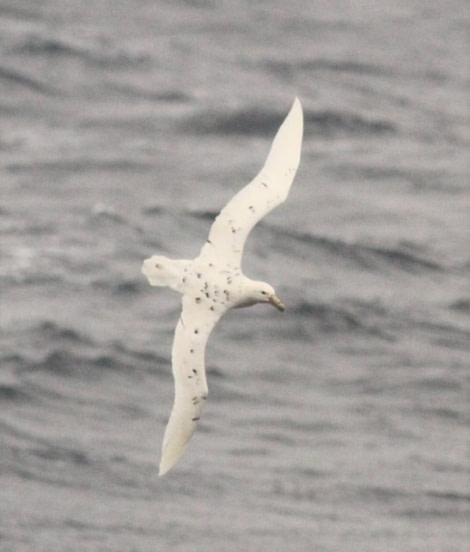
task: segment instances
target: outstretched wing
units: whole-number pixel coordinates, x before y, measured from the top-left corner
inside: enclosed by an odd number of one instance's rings
[[[200,258],[210,262],[222,259],[233,267],[239,267],[241,263],[241,256],[247,236],[257,222],[286,199],[299,164],[303,132],[303,115],[300,101],[296,98],[289,113],[279,129],[275,137],[265,163],[258,175],[246,186],[231,199],[216,218],[211,228],[208,239],[201,251]]]
[[[208,390],[205,371],[205,347],[210,334],[214,326],[225,310],[221,308],[211,311],[205,305],[197,303],[193,297],[187,295],[183,297],[183,306],[181,316],[176,327],[172,351],[172,365],[175,388],[175,395],[173,408],[164,435],[159,475],[163,475],[168,472],[184,453],[191,437],[195,430],[208,396]]]

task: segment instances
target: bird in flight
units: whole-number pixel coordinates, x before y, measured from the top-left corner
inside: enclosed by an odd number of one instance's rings
[[[194,432],[208,396],[208,389],[205,370],[205,349],[210,333],[221,316],[229,309],[249,306],[258,303],[268,303],[283,311],[285,307],[270,284],[250,279],[241,272],[241,259],[244,245],[249,232],[262,218],[286,199],[299,164],[303,133],[303,114],[300,100],[296,97],[291,108],[275,137],[264,165],[256,177],[232,198],[215,219],[198,257],[192,260],[174,260],[164,256],[154,255],[143,262],[142,271],[152,286],[167,286],[182,295],[182,312],[176,327],[172,350],[172,368],[174,379],[174,403],[164,435],[159,475],[166,474],[183,455]]]

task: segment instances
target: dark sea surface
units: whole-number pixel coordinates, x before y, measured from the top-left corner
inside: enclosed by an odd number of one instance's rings
[[[469,3],[464,1],[285,1],[2,0],[0,8],[1,316],[0,383],[0,552],[259,552],[461,552],[468,550],[470,509],[469,442],[470,362]],[[273,136],[297,94],[305,107],[305,133],[301,165],[287,202],[258,225],[247,244],[244,269],[249,276],[270,282],[287,305],[284,315],[263,305],[228,313],[215,329],[207,349],[210,401],[184,458],[163,478],[157,477],[163,431],[174,399],[169,353],[181,302],[172,291],[150,287],[140,272],[141,261],[155,252],[186,259],[197,255],[215,214],[262,166]]]

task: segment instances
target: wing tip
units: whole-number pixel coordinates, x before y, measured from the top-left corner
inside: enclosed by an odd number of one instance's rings
[[[159,477],[163,476],[171,470],[181,457],[185,451],[186,447],[182,447],[184,448],[177,453],[170,455],[163,453],[162,456],[159,467],[159,474],[158,472]]]
[[[298,124],[302,130],[303,126],[303,109],[302,104],[298,96],[295,96],[295,97],[290,110],[286,118],[294,118],[298,120]]]
[[[303,110],[302,104],[298,96],[295,96],[292,104],[291,111],[298,111],[302,114]]]
[[[304,122],[302,105],[298,96],[295,96],[292,106],[280,127],[274,139],[267,159],[265,165],[273,160],[277,165],[279,158],[290,165],[295,174],[300,162],[303,134],[303,130]]]
[[[163,467],[160,463],[158,476],[161,477],[165,475],[165,474],[169,472],[172,467],[173,466],[167,466]]]

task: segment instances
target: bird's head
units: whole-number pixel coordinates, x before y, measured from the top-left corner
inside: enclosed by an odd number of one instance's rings
[[[255,282],[254,293],[257,302],[266,302],[271,304],[281,311],[285,311],[285,306],[277,296],[273,287],[265,282]]]

